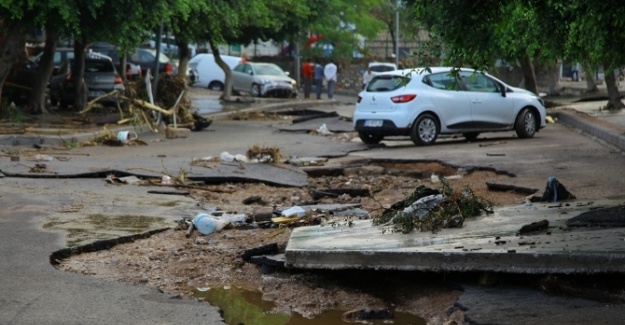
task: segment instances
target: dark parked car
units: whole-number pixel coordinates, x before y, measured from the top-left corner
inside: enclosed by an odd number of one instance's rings
[[[122,94],[125,89],[124,85],[110,57],[95,53],[91,53],[85,59],[84,79],[87,89],[87,100],[91,100],[95,98],[111,92],[118,89]],[[61,109],[65,109],[74,102],[75,90],[74,91],[75,84],[71,72],[75,67],[74,59],[67,59],[59,66],[59,73],[51,78],[50,83],[50,98],[53,104],[59,103]],[[117,101],[117,96],[113,96],[103,100],[104,104]]]
[[[153,75],[155,59],[156,55],[156,50],[152,49],[141,48],[137,48],[134,53],[128,55],[127,60],[132,63],[139,65],[144,73],[149,69]],[[177,74],[177,67],[170,59],[166,54],[160,53],[159,58],[159,73],[164,73]]]

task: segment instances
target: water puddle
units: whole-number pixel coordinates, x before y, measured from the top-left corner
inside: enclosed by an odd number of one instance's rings
[[[270,310],[275,306],[274,303],[262,300],[262,296],[261,292],[245,290],[234,288],[214,288],[209,290],[199,289],[195,291],[195,297],[203,299],[212,305],[220,308],[223,313],[223,317],[226,324],[234,325],[341,325],[354,323],[375,325],[390,324],[415,325],[426,325],[425,320],[417,316],[406,313],[394,313],[394,318],[390,319],[363,320],[350,322],[342,320],[343,311],[337,310],[327,310],[313,319],[308,319],[296,313],[290,314],[274,313]]]
[[[166,227],[170,225],[166,218],[160,217],[133,215],[126,215],[108,216],[100,214],[93,214],[85,216],[79,215],[61,216],[50,218],[48,222],[43,225],[43,229],[58,230],[65,232],[66,242],[68,247],[78,246],[90,241],[97,240],[106,239],[139,233],[152,229],[162,227]]]

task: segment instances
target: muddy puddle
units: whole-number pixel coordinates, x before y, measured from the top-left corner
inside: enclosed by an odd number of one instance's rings
[[[426,325],[425,320],[415,315],[390,311],[393,318],[379,319],[354,319],[353,315],[340,310],[327,310],[313,319],[306,318],[296,313],[288,314],[270,312],[276,306],[271,302],[262,299],[262,293],[255,291],[244,290],[235,288],[226,287],[224,288],[198,288],[194,293],[196,298],[202,299],[221,310],[225,323],[231,325],[322,325],[365,324],[377,325],[386,324],[419,325]],[[386,311],[381,311],[377,313],[387,315]]]
[[[117,236],[122,236],[145,232],[151,229],[170,226],[172,224],[165,219],[167,218],[132,215],[126,215],[108,216],[100,214],[93,214],[84,216],[75,216],[75,218],[62,218],[56,217],[50,218],[48,222],[43,225],[44,229],[65,231],[67,247],[73,247],[79,245],[91,240],[106,239]]]

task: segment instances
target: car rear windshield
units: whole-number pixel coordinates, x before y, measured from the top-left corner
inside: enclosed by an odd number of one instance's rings
[[[380,75],[374,77],[367,85],[366,91],[371,92],[381,92],[392,91],[404,86],[410,81],[410,78],[406,76],[396,75]]]
[[[116,70],[115,69],[111,61],[104,59],[85,59],[85,72],[113,72]],[[72,67],[74,67],[74,63],[72,59]]]
[[[394,71],[395,69],[395,68],[391,66],[381,65],[372,65],[374,66],[370,66],[371,71],[374,72],[381,72]]]

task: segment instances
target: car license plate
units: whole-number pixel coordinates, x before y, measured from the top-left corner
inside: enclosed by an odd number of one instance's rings
[[[383,120],[365,120],[364,125],[366,127],[381,127],[383,124]]]
[[[101,91],[89,91],[88,93],[88,97],[89,97],[93,98],[98,97],[105,94],[105,92]]]

